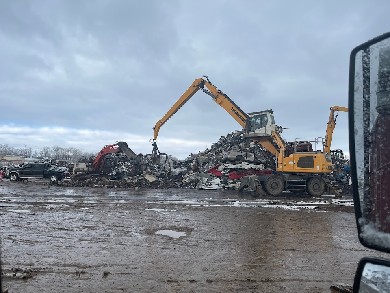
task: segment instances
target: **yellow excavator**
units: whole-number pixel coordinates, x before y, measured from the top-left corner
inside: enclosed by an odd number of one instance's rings
[[[153,154],[157,154],[158,150],[156,141],[161,127],[197,92],[201,90],[211,97],[212,99],[229,113],[246,131],[250,136],[257,139],[265,144],[269,145],[267,149],[272,149],[272,153],[276,154],[276,149],[274,145],[272,137],[272,133],[277,131],[277,127],[275,124],[272,110],[261,111],[247,114],[226,95],[210,82],[207,76],[203,76],[202,78],[195,79],[194,81],[162,118],[156,123],[153,129],[154,130],[153,143]]]
[[[347,112],[349,108],[336,106],[330,108],[331,112],[326,132],[323,151],[313,151],[312,146],[310,142],[302,142],[286,143],[281,136],[282,128],[276,125],[272,110],[259,111],[259,112],[246,113],[231,99],[214,85],[210,81],[206,75],[201,78],[197,78],[168,111],[154,126],[153,147],[153,154],[158,156],[157,138],[161,127],[198,91],[201,90],[211,97],[214,101],[227,111],[243,128],[245,137],[262,145],[265,149],[273,154],[276,159],[276,167],[274,173],[257,176],[256,181],[260,185],[257,189],[261,188],[271,195],[278,195],[285,190],[294,191],[299,191],[306,190],[310,195],[317,196],[324,194],[326,186],[324,175],[332,172],[333,168],[330,151],[333,133],[336,123],[337,116],[335,112],[342,111]]]

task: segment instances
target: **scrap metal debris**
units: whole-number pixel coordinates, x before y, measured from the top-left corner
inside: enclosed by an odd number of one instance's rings
[[[221,138],[209,148],[197,154],[190,154],[185,160],[179,160],[170,155],[164,153],[144,155],[140,154],[135,158],[130,158],[122,153],[109,154],[104,159],[102,174],[77,174],[71,178],[73,179],[63,184],[78,186],[97,186],[135,188],[187,188],[210,189],[239,189],[241,180],[244,176],[250,187],[251,179],[255,180],[256,176],[275,170],[275,157],[260,145],[245,139],[243,131],[236,131]],[[350,193],[349,174],[347,167],[349,163],[339,149],[332,154],[336,169],[328,178],[339,194],[346,194]]]

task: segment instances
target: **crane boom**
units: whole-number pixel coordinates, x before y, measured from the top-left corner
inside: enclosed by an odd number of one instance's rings
[[[274,119],[272,110],[259,111],[259,112],[246,113],[228,96],[211,83],[207,76],[203,76],[203,77],[195,79],[190,86],[180,97],[162,118],[154,125],[153,148],[153,154],[159,153],[156,141],[161,127],[194,95],[200,89],[209,96],[238,122],[245,131],[246,136],[255,140],[277,157],[280,155],[280,150],[285,148],[284,142],[277,130]]]
[[[190,86],[181,96],[175,103],[159,121],[155,124],[154,129],[153,127],[154,133],[153,140],[156,140],[158,136],[160,128],[182,107],[200,88],[201,86],[204,82],[202,78],[199,78],[194,80],[194,81]]]
[[[335,115],[335,112],[339,112],[340,111],[344,112],[348,112],[348,108],[346,107],[338,106],[334,106],[330,108],[330,111],[329,120],[327,124],[326,134],[324,142],[324,146],[323,150],[325,154],[329,154],[330,152],[333,135],[334,130],[336,125],[337,115]]]
[[[239,106],[235,104],[233,100],[229,98],[229,97],[210,82],[207,77],[203,77],[205,78],[204,83],[207,89],[206,90],[203,86],[202,90],[207,94],[212,97],[215,102],[223,108],[244,128],[247,126],[247,122],[249,117]]]
[[[161,127],[200,89],[207,94],[212,97],[215,102],[223,108],[244,128],[245,128],[248,119],[248,115],[237,106],[229,97],[216,87],[208,80],[207,76],[203,76],[205,77],[195,79],[193,83],[190,86],[180,97],[175,103],[168,111],[155,125],[153,129],[154,133],[153,140],[156,140],[158,136]]]

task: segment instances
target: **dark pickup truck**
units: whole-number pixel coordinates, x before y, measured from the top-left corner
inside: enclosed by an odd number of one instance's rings
[[[56,183],[60,181],[69,176],[68,168],[64,167],[60,167],[52,165],[48,163],[27,163],[18,167],[14,167],[9,169],[9,175],[10,181],[14,181],[30,179],[34,178],[39,179],[49,179],[51,183]]]

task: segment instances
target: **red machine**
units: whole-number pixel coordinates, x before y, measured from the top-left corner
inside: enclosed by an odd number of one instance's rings
[[[100,152],[97,155],[92,164],[93,170],[100,170],[102,167],[103,158],[107,155],[110,154],[121,152],[125,153],[128,158],[132,159],[136,157],[136,155],[128,146],[126,142],[117,142],[117,143],[109,145],[104,146]]]

